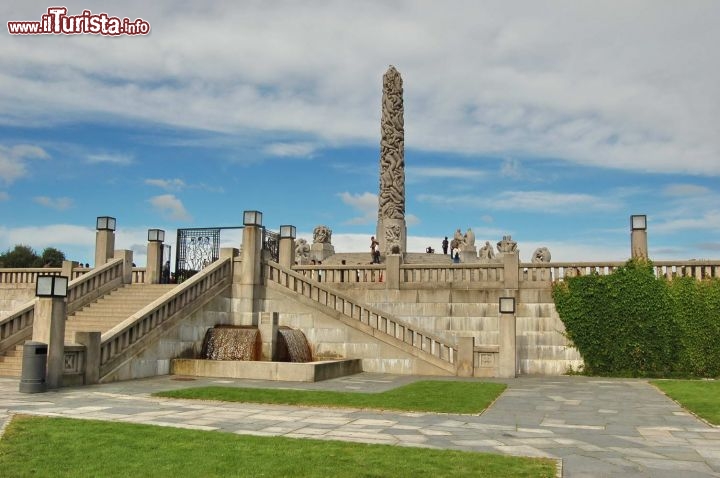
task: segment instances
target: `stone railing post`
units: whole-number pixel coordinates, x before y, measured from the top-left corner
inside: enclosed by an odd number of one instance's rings
[[[133,262],[133,254],[132,250],[116,250],[114,253],[114,259],[123,259],[123,277],[122,284],[132,284]]]
[[[499,298],[499,314],[498,318],[499,324],[499,356],[498,377],[503,378],[514,378],[516,375],[516,300],[514,290],[512,294],[507,294],[512,291],[505,291],[507,296]]]
[[[96,236],[95,259],[94,267],[99,267],[103,265],[113,258],[115,243],[115,234],[116,222],[115,218],[107,216],[97,217],[96,227],[97,229]]]
[[[518,289],[519,285],[519,251],[507,252],[502,254],[502,258],[504,267],[504,289]]]
[[[289,225],[280,225],[279,256],[278,263],[285,268],[291,268],[294,263],[295,255],[295,244],[296,230],[295,226]]]
[[[458,337],[458,346],[457,369],[457,376],[466,377],[472,377],[474,374],[474,337]]]
[[[162,263],[163,249],[164,245],[163,241],[157,240],[150,240],[147,245],[147,259],[144,284],[157,284],[161,282],[163,264]]]
[[[400,278],[401,271],[400,267],[402,263],[402,254],[390,254],[386,256],[386,276],[385,280],[387,289],[398,290],[400,287],[401,276]]]
[[[99,382],[100,366],[100,358],[101,332],[75,332],[75,342],[85,346],[85,359],[84,382],[85,385],[95,384]]]
[[[254,225],[246,225],[243,230],[243,238],[241,255],[242,259],[240,270],[240,275],[237,293],[240,300],[240,312],[246,312],[251,313],[256,310],[255,301],[258,295],[258,289],[261,283],[262,266],[261,261],[262,235],[262,227]]]
[[[261,360],[269,361],[273,361],[277,359],[277,339],[279,319],[279,312],[260,312],[258,319],[258,327],[262,341],[262,355]]]
[[[70,281],[73,277],[73,269],[78,266],[77,262],[66,260],[62,262],[61,271],[61,276],[69,277]]]
[[[52,389],[61,387],[64,368],[64,341],[66,317],[66,303],[64,297],[39,297],[35,309],[33,324],[32,340],[48,344],[48,351],[46,375],[47,388]]]

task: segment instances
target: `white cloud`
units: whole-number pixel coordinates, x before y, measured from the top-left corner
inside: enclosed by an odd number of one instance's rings
[[[485,177],[486,173],[477,169],[470,168],[448,167],[407,167],[407,176],[409,180],[425,178],[434,179],[442,178],[461,179],[477,179]]]
[[[104,153],[100,153],[98,154],[89,154],[86,158],[88,163],[94,164],[103,163],[113,164],[118,165],[125,166],[129,165],[133,163],[133,156],[124,154]]]
[[[707,187],[691,184],[674,184],[668,186],[664,188],[663,193],[666,196],[675,196],[679,197],[692,196],[700,196],[709,194],[712,192]]]
[[[517,178],[515,179],[522,177],[521,168],[521,162],[515,159],[507,158],[503,160],[501,167],[500,175],[504,177]]]
[[[338,195],[343,203],[348,205],[361,214],[360,216],[351,219],[345,222],[345,224],[352,225],[362,225],[371,224],[377,222],[378,212],[378,195],[368,192],[360,194],[352,194],[348,192],[344,192],[338,194]]]
[[[168,3],[127,2],[113,7],[114,14],[153,19],[153,36],[110,43],[99,38],[48,38],[45,49],[21,37],[10,37],[0,56],[0,124],[30,125],[92,119],[144,121],[161,125],[235,134],[250,131],[312,137],[316,148],[342,144],[377,144],[381,76],[386,64],[395,63],[405,79],[406,147],[427,151],[443,151],[493,156],[529,155],[626,170],[720,175],[720,137],[715,129],[720,120],[717,86],[720,81],[720,60],[710,45],[720,44],[720,31],[714,23],[720,14],[718,2],[693,2],[680,6],[672,2],[637,1],[623,6],[622,16],[613,2],[567,2],[549,8],[536,2],[453,2],[453,9],[437,2],[388,3],[368,0],[359,11],[347,2],[217,4],[177,9]],[[12,6],[12,18],[39,18],[43,11],[31,2]],[[310,148],[294,145],[270,146],[282,155],[309,155]],[[234,49],[217,49],[218,42],[235,45]],[[467,45],[473,45],[473,55],[467,56]]]
[[[155,196],[148,200],[153,207],[164,216],[169,219],[185,221],[190,221],[191,217],[186,210],[180,199],[171,194],[167,194],[163,195]]]
[[[451,206],[455,205],[495,210],[540,211],[544,213],[566,213],[572,211],[617,209],[620,205],[615,200],[602,197],[577,193],[558,193],[547,191],[505,191],[492,198],[470,195],[444,195],[422,194],[418,196],[418,201],[444,206]]]
[[[10,147],[0,145],[0,180],[3,180],[7,185],[18,179],[27,175],[27,168],[26,163],[28,159],[47,159],[50,157],[46,151],[39,147],[31,145],[20,144]]]
[[[60,211],[66,210],[73,206],[73,201],[71,198],[63,197],[52,198],[47,196],[37,196],[33,198],[34,202],[43,206]]]
[[[159,187],[167,191],[179,191],[183,189],[186,185],[184,181],[178,178],[174,178],[172,179],[145,179],[144,183],[148,185]]]
[[[263,150],[265,153],[273,156],[284,157],[310,157],[317,147],[314,144],[306,142],[298,142],[296,143],[274,143],[266,146]]]

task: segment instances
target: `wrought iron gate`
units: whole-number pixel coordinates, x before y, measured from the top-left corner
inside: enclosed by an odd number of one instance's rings
[[[180,283],[188,279],[219,258],[221,230],[230,229],[242,229],[243,226],[228,227],[194,228],[177,230],[175,273],[175,282]],[[279,257],[279,233],[274,232],[263,228],[262,237],[262,248],[270,253],[272,260],[277,262]]]

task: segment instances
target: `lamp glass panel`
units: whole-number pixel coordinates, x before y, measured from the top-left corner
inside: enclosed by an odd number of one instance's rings
[[[645,230],[646,228],[646,216],[644,215],[635,215],[631,216],[631,226],[633,230]]]
[[[511,297],[501,297],[499,301],[499,307],[501,313],[515,313],[515,299]]]
[[[54,282],[54,287],[53,296],[60,297],[67,297],[68,279],[66,276],[56,276]]]
[[[37,296],[48,296],[52,295],[53,289],[53,276],[37,276],[36,293]]]
[[[108,217],[107,229],[114,231],[116,228],[116,219],[112,217]]]
[[[107,229],[108,217],[97,217],[96,226],[97,230],[102,230]]]
[[[244,225],[254,225],[258,226],[262,225],[262,213],[258,211],[244,211],[244,217],[243,221]]]

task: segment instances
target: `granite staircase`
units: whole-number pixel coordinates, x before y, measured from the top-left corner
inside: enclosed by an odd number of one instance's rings
[[[155,285],[133,284],[123,286],[115,290],[71,315],[69,315],[66,324],[65,343],[74,343],[75,331],[99,331],[104,333],[174,288],[176,285]],[[22,345],[18,345],[0,357],[0,376],[11,377],[20,377],[22,362]]]

